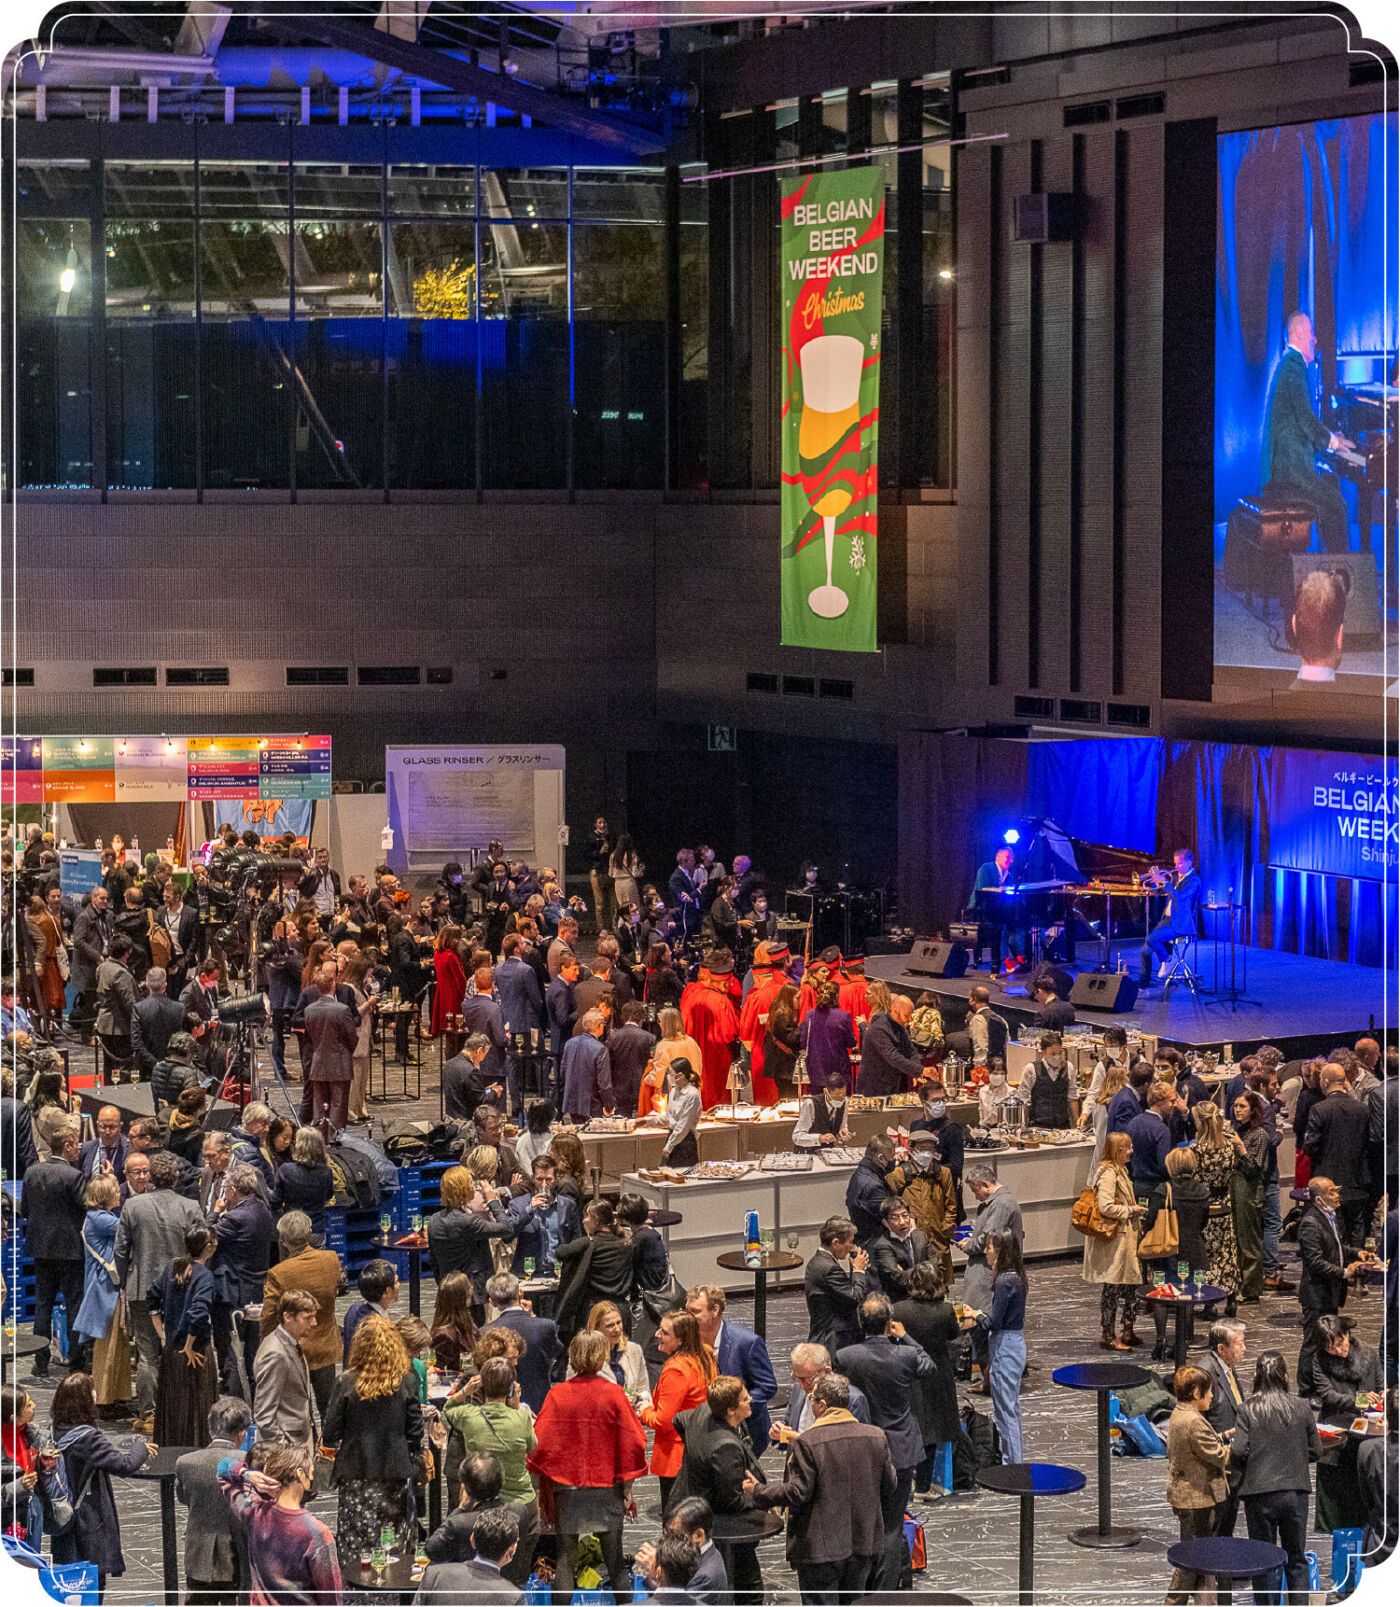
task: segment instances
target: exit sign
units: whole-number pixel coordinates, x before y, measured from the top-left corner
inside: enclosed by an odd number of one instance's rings
[[[712,752],[737,752],[737,729],[730,725],[708,725],[708,749]]]

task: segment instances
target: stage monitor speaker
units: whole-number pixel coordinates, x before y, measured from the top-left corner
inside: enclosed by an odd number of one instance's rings
[[[1134,977],[1121,973],[1082,973],[1075,978],[1069,997],[1070,1005],[1118,1013],[1132,1009],[1137,999],[1139,985]]]
[[[1050,243],[1070,240],[1074,235],[1075,196],[1067,191],[1017,195],[1013,201],[1013,240],[1022,243]]]
[[[912,975],[954,978],[961,977],[966,973],[969,957],[967,949],[959,944],[934,940],[917,941],[910,952],[908,970]]]
[[[1318,570],[1340,574],[1346,591],[1345,610],[1343,622],[1343,655],[1341,668],[1346,670],[1346,648],[1373,649],[1381,644],[1381,615],[1376,560],[1372,553],[1328,553],[1292,554],[1293,596],[1307,574]],[[1285,636],[1292,646],[1292,606],[1284,605]]]

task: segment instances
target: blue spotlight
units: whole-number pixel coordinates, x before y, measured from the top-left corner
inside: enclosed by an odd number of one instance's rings
[[[1013,846],[1020,842],[1020,834],[1018,829],[1012,827],[1005,830],[1003,834],[1003,840],[1005,844]]]

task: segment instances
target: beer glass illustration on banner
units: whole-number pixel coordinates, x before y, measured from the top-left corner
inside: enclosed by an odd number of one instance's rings
[[[860,391],[864,350],[861,340],[845,335],[822,335],[807,341],[799,353],[803,395],[798,450],[804,465],[814,465],[829,456],[854,428],[858,433],[860,420]],[[806,599],[812,612],[823,619],[840,618],[850,604],[847,593],[833,583],[836,519],[850,507],[854,496],[848,479],[828,474],[809,490],[810,504],[823,521],[826,583],[813,588]]]

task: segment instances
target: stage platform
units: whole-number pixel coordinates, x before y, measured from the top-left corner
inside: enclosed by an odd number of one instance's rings
[[[1100,1027],[1111,1024],[1137,1028],[1179,1048],[1216,1049],[1226,1042],[1234,1044],[1236,1056],[1266,1041],[1295,1054],[1310,1054],[1337,1043],[1351,1043],[1373,1025],[1384,1025],[1384,973],[1379,969],[1349,965],[1272,950],[1247,950],[1247,982],[1233,1004],[1227,994],[1202,993],[1198,1000],[1185,989],[1174,989],[1166,999],[1157,991],[1142,997],[1125,1013],[1077,1008],[1078,1021]],[[910,994],[928,990],[944,998],[965,1001],[974,985],[990,987],[993,1007],[1016,1029],[1035,1020],[1037,1009],[1034,999],[1005,993],[1000,980],[986,971],[970,971],[962,978],[929,978],[910,974],[907,955],[869,956],[866,973]],[[1212,975],[1210,945],[1201,944],[1201,963],[1207,983]],[[1136,971],[1137,947],[1122,951],[1131,971]],[[1017,990],[1025,979],[1007,979],[1006,986]]]

